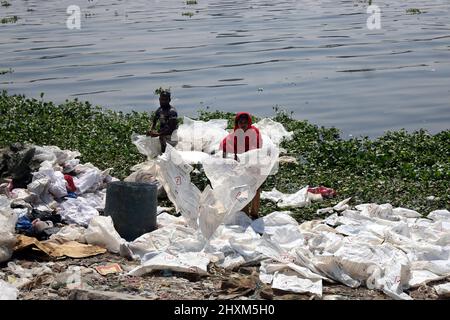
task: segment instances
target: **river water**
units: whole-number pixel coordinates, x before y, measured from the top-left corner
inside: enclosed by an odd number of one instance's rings
[[[0,75],[0,88],[36,98],[43,91],[46,99],[58,102],[76,98],[116,110],[152,111],[157,107],[157,98],[152,92],[159,86],[171,87],[174,104],[181,115],[194,116],[199,108],[230,111],[248,111],[260,116],[273,115],[273,107],[278,106],[293,112],[295,117],[323,126],[335,126],[343,130],[344,135],[368,135],[375,138],[386,130],[426,128],[433,133],[449,128],[450,118],[450,0],[372,0],[380,9],[381,29],[370,30],[367,25],[367,1],[347,0],[233,1],[198,0],[196,5],[188,5],[182,0],[153,1],[127,0],[118,1],[8,0],[12,6],[0,8],[0,18],[17,15],[20,19],[15,23],[0,24],[0,71],[11,68],[13,72]],[[67,7],[77,5],[81,10],[80,29],[69,29],[66,22],[69,17]],[[408,8],[419,8],[423,14],[406,14]]]

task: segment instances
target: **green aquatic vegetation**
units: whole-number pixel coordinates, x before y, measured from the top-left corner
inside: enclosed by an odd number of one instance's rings
[[[2,1],[0,2],[2,3],[0,3],[2,7],[8,7],[12,5],[8,2],[9,1],[4,0]]]
[[[300,221],[317,218],[316,209],[333,205],[347,197],[352,197],[351,205],[370,202],[384,203],[411,208],[425,214],[433,210],[450,208],[450,129],[433,135],[424,130],[409,132],[404,130],[389,132],[375,139],[364,137],[342,139],[339,129],[321,127],[302,120],[295,120],[290,113],[275,107],[273,119],[283,124],[287,130],[294,132],[293,139],[282,143],[282,147],[287,150],[287,154],[296,158],[299,164],[281,164],[276,175],[270,176],[263,186],[263,190],[270,190],[274,187],[285,193],[292,193],[307,185],[314,186],[322,185],[333,188],[338,192],[337,198],[314,204],[309,207],[292,209],[295,218]],[[143,134],[149,129],[152,108],[147,112],[137,112],[125,113],[108,110],[75,99],[58,105],[39,99],[30,99],[20,95],[9,95],[4,90],[0,95],[0,148],[15,142],[28,142],[40,145],[56,145],[61,148],[81,151],[81,162],[90,162],[102,169],[113,167],[113,175],[122,179],[129,175],[132,166],[145,160],[144,156],[140,155],[130,139],[132,132]],[[201,109],[197,119],[204,120],[221,118],[228,119],[228,127],[233,128],[234,113]],[[193,177],[193,182],[202,189],[209,182],[201,171]],[[261,210],[263,214],[278,210],[275,204],[268,201],[262,201]],[[428,196],[435,196],[432,201]]]
[[[194,13],[192,12],[184,12],[183,11],[182,16],[187,16],[191,18],[193,15],[194,17]]]
[[[195,0],[187,0],[186,3],[186,5],[195,5],[199,3]]]
[[[13,73],[13,70],[14,69],[10,68],[6,70],[0,70],[0,75],[8,74],[9,73]]]
[[[18,21],[18,17],[16,16],[12,16],[10,17],[5,17],[0,20],[2,24],[12,23],[16,23]]]
[[[425,13],[425,11],[421,11],[420,9],[416,8],[410,8],[406,10],[406,13],[412,15]]]
[[[101,168],[113,167],[115,175],[121,178],[126,177],[129,173],[130,164],[135,164],[143,161],[144,157],[137,152],[136,148],[131,142],[130,137],[133,132],[144,133],[150,128],[150,114],[145,112],[141,113],[134,112],[126,114],[103,109],[92,105],[88,102],[81,102],[77,100],[67,101],[59,105],[39,99],[28,99],[23,96],[8,96],[4,91],[0,96],[0,146],[5,146],[14,141],[30,142],[40,145],[56,145],[62,148],[81,151],[83,162],[91,162]]]
[[[154,93],[155,95],[159,95],[163,92],[170,92],[170,88],[166,88],[160,87],[156,89],[155,89]]]
[[[309,207],[292,209],[294,215],[299,221],[317,218],[315,214],[317,209],[334,205],[340,200],[352,197],[351,205],[370,202],[381,203],[390,203],[395,206],[409,207],[425,214],[436,209],[448,208],[450,204],[450,129],[431,136],[425,129],[409,133],[404,130],[389,132],[378,138],[359,137],[346,140],[341,138],[338,128],[319,127],[306,121],[293,119],[292,115],[277,108],[273,119],[283,124],[287,130],[294,132],[293,140],[282,142],[282,147],[287,150],[287,154],[298,159],[298,164],[284,164],[280,166],[276,175],[269,177],[263,186],[263,190],[270,190],[274,187],[285,193],[294,193],[306,185],[313,186],[322,185],[336,189],[338,195],[337,199],[326,200],[322,203],[315,203]],[[202,111],[199,115],[201,119],[223,118],[232,119],[235,115],[230,113]],[[267,201],[262,201],[261,209],[263,213],[269,213],[277,209],[274,203]],[[428,200],[427,196],[435,196],[436,200]],[[231,119],[228,128],[232,127]]]

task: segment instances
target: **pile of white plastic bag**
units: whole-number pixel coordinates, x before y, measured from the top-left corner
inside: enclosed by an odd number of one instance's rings
[[[130,272],[131,275],[140,275],[157,270],[167,270],[206,274],[209,263],[213,262],[222,267],[231,269],[248,264],[261,263],[259,279],[277,289],[299,293],[307,293],[322,296],[323,281],[340,283],[353,288],[361,286],[380,290],[393,299],[410,299],[405,290],[450,276],[450,212],[446,210],[434,211],[424,218],[414,211],[402,208],[393,208],[389,205],[364,204],[340,213],[331,214],[327,219],[310,221],[300,224],[286,212],[274,212],[253,222],[242,212],[238,212],[218,227],[213,236],[207,241],[197,229],[189,227],[185,218],[171,216],[164,213],[157,218],[160,229],[142,236],[126,246],[141,259],[142,264]],[[436,289],[447,293],[449,283]]]
[[[99,215],[99,211],[103,210],[105,205],[106,189],[107,182],[118,180],[110,176],[110,169],[102,171],[96,167],[89,163],[85,164],[81,164],[79,159],[80,153],[75,151],[63,150],[55,146],[29,146],[36,148],[35,157],[32,159],[41,162],[39,170],[33,173],[33,179],[26,189],[17,188],[12,190],[8,197],[14,202],[18,202],[22,200],[30,204],[34,208],[43,211],[51,211],[56,210],[61,216],[64,222],[69,223],[73,223],[87,227],[92,218]],[[72,178],[77,189],[76,193],[79,197],[75,198],[67,197],[68,195],[62,167],[72,169],[77,174]]]
[[[265,119],[254,125],[260,128],[263,141],[262,148],[249,151],[238,156],[238,161],[227,158],[222,158],[222,152],[219,152],[221,140],[229,133],[225,130],[227,124],[226,120],[195,121],[185,117],[184,122],[173,135],[178,142],[175,148],[168,145],[165,153],[155,159],[159,139],[150,137],[133,135],[132,139],[140,152],[148,156],[148,161],[134,168],[143,171],[154,176],[163,186],[169,198],[186,220],[189,226],[200,229],[205,238],[211,237],[215,230],[227,217],[244,208],[255,195],[257,190],[269,175],[276,172],[279,153],[278,145],[272,142],[271,136],[276,137],[277,143],[281,141],[276,123],[269,119]],[[211,184],[201,192],[191,181],[190,175],[194,168],[190,164],[203,164],[203,169]],[[292,133],[286,133],[289,138]],[[268,130],[263,130],[266,125]]]
[[[184,152],[202,152],[206,145],[185,142],[180,148],[168,148],[167,152],[156,160],[149,156],[146,168],[162,182],[170,198],[183,217],[176,218],[164,214],[158,217],[159,229],[122,246],[123,251],[140,258],[142,265],[131,271],[131,275],[140,275],[156,270],[168,269],[179,271],[206,274],[208,263],[213,262],[225,268],[234,268],[245,264],[260,263],[260,279],[274,288],[299,293],[308,293],[321,296],[323,281],[340,283],[353,288],[363,285],[369,288],[381,290],[393,299],[411,299],[404,291],[435,280],[443,279],[450,275],[450,214],[447,210],[434,211],[425,218],[415,211],[403,208],[394,208],[390,205],[363,204],[351,210],[347,199],[330,208],[322,209],[319,213],[334,213],[324,220],[309,221],[300,225],[286,212],[275,212],[252,222],[241,210],[248,203],[267,176],[255,174],[257,168],[264,169],[267,174],[273,171],[279,154],[278,149],[281,138],[275,136],[276,145],[265,133],[264,126],[256,124],[263,135],[263,149],[259,150],[267,161],[259,161],[252,167],[246,159],[259,151],[254,150],[240,155],[241,162],[207,155],[192,159],[183,156]],[[287,195],[274,190],[262,194],[265,198],[277,201],[280,208],[306,206],[310,201],[305,187],[295,194]],[[202,163],[212,188],[207,187],[202,193],[191,183],[189,175],[193,169],[188,163]],[[186,126],[194,127],[201,132],[207,124],[200,122],[187,122]],[[269,129],[278,127],[272,121],[263,120]],[[219,141],[227,134],[223,131],[214,141]],[[188,127],[180,127],[181,131],[191,132]],[[143,153],[149,155],[142,146]],[[438,290],[446,291],[445,286]]]
[[[4,281],[0,279],[0,300],[16,300],[18,295],[18,289],[7,282]]]
[[[16,243],[15,232],[15,227],[17,219],[16,215],[10,206],[10,200],[6,196],[0,195],[0,263],[4,262],[10,259],[13,252],[13,249]]]

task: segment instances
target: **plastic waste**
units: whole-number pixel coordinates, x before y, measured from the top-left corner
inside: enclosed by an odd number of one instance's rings
[[[62,198],[66,196],[67,194],[66,181],[62,172],[56,171],[54,174],[49,188],[49,192],[56,198]]]
[[[42,199],[47,193],[48,195],[49,186],[50,188],[51,179],[47,177],[40,177],[42,178],[37,178],[27,185],[27,190],[31,193],[41,198]]]
[[[16,228],[18,231],[25,232],[25,233],[31,231],[31,230],[33,227],[33,226],[29,218],[25,215],[18,218],[16,225]]]
[[[198,224],[197,220],[200,197],[200,191],[195,185],[191,183],[190,174],[193,169],[193,167],[184,162],[177,151],[172,146],[168,145],[166,149],[166,153],[159,157],[157,165],[154,169],[153,173],[162,184],[166,192],[168,197],[175,206],[177,211],[182,213],[189,225],[196,227]]]
[[[13,262],[8,262],[7,269],[16,276],[20,278],[14,282],[13,285],[18,288],[30,282],[35,277],[45,274],[50,274],[54,272],[49,268],[47,264],[42,264],[41,266],[32,268],[25,268]]]
[[[120,236],[115,229],[111,217],[98,216],[93,218],[92,218],[86,231],[85,232],[84,236],[88,244],[97,245],[102,247],[113,253],[119,253],[121,243],[126,242]]]
[[[134,253],[132,254],[141,258],[150,253],[155,254],[166,251],[185,241],[195,242],[198,238],[196,231],[192,228],[181,225],[175,224],[164,227],[162,227],[150,233],[147,233],[136,239],[132,242],[127,244],[128,248]],[[180,245],[178,245],[176,251],[187,251]],[[202,246],[199,251],[203,248]]]
[[[182,151],[194,151],[209,154],[214,154],[218,152],[220,143],[224,137],[229,133],[225,130],[227,126],[227,120],[223,119],[213,119],[206,122],[193,120],[187,117],[184,117],[183,124],[179,126],[177,133],[178,139],[177,150]],[[193,160],[199,160],[198,158]]]
[[[162,183],[175,207],[183,216],[178,218],[163,214],[159,219],[160,229],[142,236],[134,241],[123,246],[127,252],[141,259],[142,265],[133,270],[132,274],[139,275],[156,270],[207,273],[207,263],[214,262],[225,268],[233,268],[252,261],[261,261],[260,279],[278,289],[295,292],[308,292],[320,296],[322,292],[322,280],[335,281],[354,288],[362,286],[382,291],[390,297],[396,299],[411,299],[404,291],[416,285],[448,276],[450,256],[450,212],[443,210],[434,211],[425,219],[416,211],[404,208],[395,208],[389,204],[362,204],[351,210],[348,198],[321,212],[331,214],[327,219],[308,221],[300,225],[286,212],[275,212],[252,222],[242,213],[238,213],[252,198],[256,190],[272,171],[279,155],[279,150],[269,137],[263,138],[273,147],[249,151],[239,156],[239,161],[196,153],[206,151],[204,143],[186,135],[183,129],[178,131],[179,143],[175,148],[168,146],[166,153],[157,159],[140,167],[148,166],[147,170]],[[279,207],[303,207],[313,200],[306,186],[294,194],[284,194],[275,189],[270,192],[263,192],[262,197],[276,201]],[[190,183],[191,161],[200,161],[211,184],[202,192]],[[187,157],[183,157],[183,152],[190,152]],[[272,138],[277,141],[277,136],[274,132]],[[254,159],[267,161],[262,164]],[[323,196],[319,189],[315,194]],[[187,121],[191,128],[195,124]]]
[[[280,164],[296,164],[298,165],[299,163],[297,159],[297,158],[290,156],[280,156],[278,160]]]
[[[76,198],[80,198],[84,200],[81,201],[84,201],[86,205],[88,205],[94,208],[98,211],[102,211],[105,209],[106,193],[106,189],[102,189],[104,190],[99,190],[94,193],[86,193]]]
[[[308,189],[308,193],[316,194],[320,194],[323,198],[327,199],[328,198],[332,198],[336,196],[336,192],[334,189],[325,187],[324,186],[320,186],[318,187],[309,187]]]
[[[176,255],[164,252],[143,261],[142,265],[129,272],[130,275],[135,276],[140,276],[146,273],[149,273],[156,270],[170,270],[176,272],[193,273],[201,275],[207,275],[207,267],[210,261],[210,260],[206,254],[195,252],[180,253]]]
[[[219,148],[220,142],[227,133],[224,129],[226,125],[226,120],[212,120],[208,122],[196,121],[186,118],[184,124],[177,130],[178,143],[176,148],[168,147],[165,152],[147,171],[154,176],[161,182],[170,200],[175,204],[176,208],[186,219],[189,225],[193,227],[199,225],[204,237],[209,238],[224,219],[229,215],[240,210],[248,204],[255,195],[258,188],[270,174],[275,172],[279,153],[277,147],[271,142],[269,137],[263,135],[264,144],[262,149],[253,150],[240,155],[238,161],[203,155],[201,160],[206,174],[213,188],[208,187],[202,192],[190,182],[190,173],[194,170],[183,157],[181,152],[188,151],[198,151],[208,153],[213,153]],[[146,145],[142,137],[133,136],[133,141],[137,146],[141,153],[148,155],[152,154],[151,145]],[[215,133],[210,133],[211,129]]]
[[[265,118],[253,125],[256,127],[263,133],[269,137],[276,146],[279,146],[281,142],[285,139],[287,141],[291,140],[293,136],[293,132],[288,132],[281,123],[276,122],[269,118]]]
[[[305,187],[293,194],[285,194],[279,191],[275,188],[272,189],[272,191],[261,191],[261,199],[265,199],[270,200],[277,203],[278,208],[300,207],[304,207],[310,204],[310,200],[308,196],[308,187]]]
[[[187,225],[186,221],[184,217],[177,217],[168,213],[164,211],[162,211],[157,217],[157,223],[159,227],[165,227],[174,225],[178,225],[185,226]],[[163,207],[158,207],[158,212],[161,208],[161,210],[165,209]]]
[[[351,199],[351,197],[346,199],[345,199],[340,202],[333,207],[333,210],[339,212],[341,212],[349,209],[349,207],[348,203]]]
[[[251,227],[255,230],[254,231],[260,234],[268,233],[269,234],[273,234],[278,227],[283,226],[289,225],[298,226],[298,222],[288,214],[292,213],[289,211],[275,211],[261,218],[255,220],[251,223]]]
[[[314,281],[306,278],[302,278],[297,275],[294,271],[278,271],[274,273],[273,279],[272,288],[281,290],[286,291],[298,293],[311,293],[316,295],[320,297],[322,296],[322,282],[320,279]]]
[[[156,158],[157,156],[161,154],[161,145],[160,141],[158,137],[152,137],[143,135],[133,134],[131,138],[132,142],[137,148],[140,153],[146,155],[149,160]]]
[[[199,151],[179,151],[179,153],[183,161],[191,165],[198,164],[202,164],[205,160],[209,159],[209,154]]]
[[[56,239],[64,241],[75,241],[81,243],[86,243],[85,233],[86,229],[82,227],[75,225],[69,225],[62,228],[61,228],[59,232],[55,234],[50,236],[50,239]]]
[[[433,220],[434,221],[450,221],[450,211],[446,210],[436,210],[434,211],[433,211],[427,216],[428,218]]]
[[[10,205],[10,200],[6,196],[0,195],[0,263],[4,262],[10,259],[13,252],[13,249],[16,243],[15,232],[15,228],[17,220],[17,216],[11,208]]]
[[[72,159],[65,162],[63,168],[63,173],[69,173],[73,171],[75,171],[76,167],[80,164],[80,160],[78,159]]]
[[[203,235],[208,239],[212,235],[217,228],[227,217],[244,208],[254,197],[258,189],[271,173],[272,175],[277,169],[277,161],[279,153],[278,148],[271,142],[269,138],[263,135],[264,144],[262,148],[249,151],[238,155],[238,161],[231,159],[226,159],[210,157],[209,161],[204,161],[203,166],[206,175],[211,183],[212,189],[208,187],[202,193],[199,211],[199,225]]]
[[[22,200],[26,202],[31,203],[37,200],[37,197],[30,192],[29,190],[20,188],[15,188],[10,192],[8,197],[11,199],[15,200],[15,202],[21,201]]]
[[[450,297],[450,283],[447,283],[443,284],[437,285],[433,287],[437,294],[441,297],[446,298]]]
[[[69,198],[60,204],[58,213],[59,213],[64,221],[69,224],[73,223],[76,224],[87,227],[92,219],[100,214],[97,209],[93,207],[89,201],[82,197],[77,198]]]
[[[17,300],[18,292],[19,294],[18,289],[6,282],[0,279],[0,300]]]
[[[158,190],[157,195],[158,199],[167,198],[167,194],[162,185],[157,179],[155,175],[157,168],[156,164],[154,160],[150,160],[148,161],[137,165],[132,168],[134,172],[124,179],[125,182],[130,182],[149,183],[156,184]]]
[[[75,184],[77,188],[77,194],[81,195],[87,192],[94,192],[100,188],[104,179],[104,177],[99,169],[93,168],[89,168],[78,176],[73,179]]]
[[[51,164],[51,166],[56,165],[63,165],[64,163],[74,159],[82,155],[77,151],[66,150],[62,150],[56,146],[36,146],[36,151],[33,159],[43,163],[45,161]]]

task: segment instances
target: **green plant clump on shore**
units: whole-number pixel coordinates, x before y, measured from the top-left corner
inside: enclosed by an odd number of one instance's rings
[[[323,185],[337,190],[338,198],[314,204],[310,207],[293,209],[294,215],[299,221],[317,218],[316,209],[333,205],[347,197],[352,197],[352,205],[369,202],[384,203],[410,208],[425,214],[437,209],[448,209],[450,202],[450,129],[433,135],[422,129],[412,133],[404,131],[388,132],[376,139],[363,138],[341,139],[339,129],[319,127],[306,121],[295,120],[285,112],[276,110],[274,120],[283,124],[287,130],[295,132],[292,140],[283,142],[282,147],[287,150],[287,154],[296,158],[299,164],[281,164],[277,174],[269,177],[263,186],[263,190],[270,190],[274,187],[283,192],[292,193],[307,185],[314,186]],[[151,114],[143,112],[122,113],[95,107],[87,102],[69,101],[59,105],[41,100],[9,95],[4,91],[0,96],[0,148],[15,142],[28,142],[40,145],[55,145],[61,148],[81,151],[81,162],[90,162],[102,169],[114,167],[113,174],[122,179],[128,175],[132,166],[145,160],[132,143],[130,137],[133,132],[144,134],[148,130]],[[199,119],[204,120],[219,118],[229,119],[230,129],[234,113],[199,111]],[[261,207],[264,214],[277,210],[275,204],[264,200]]]
[[[13,16],[9,17],[1,18],[0,22],[2,23],[0,24],[15,23],[18,21],[18,17],[16,16]]]
[[[11,67],[10,69],[4,70],[0,70],[0,75],[8,74],[9,73],[13,73],[13,69]]]
[[[412,15],[425,13],[425,11],[423,11],[417,8],[410,8],[406,10],[406,13]]]

